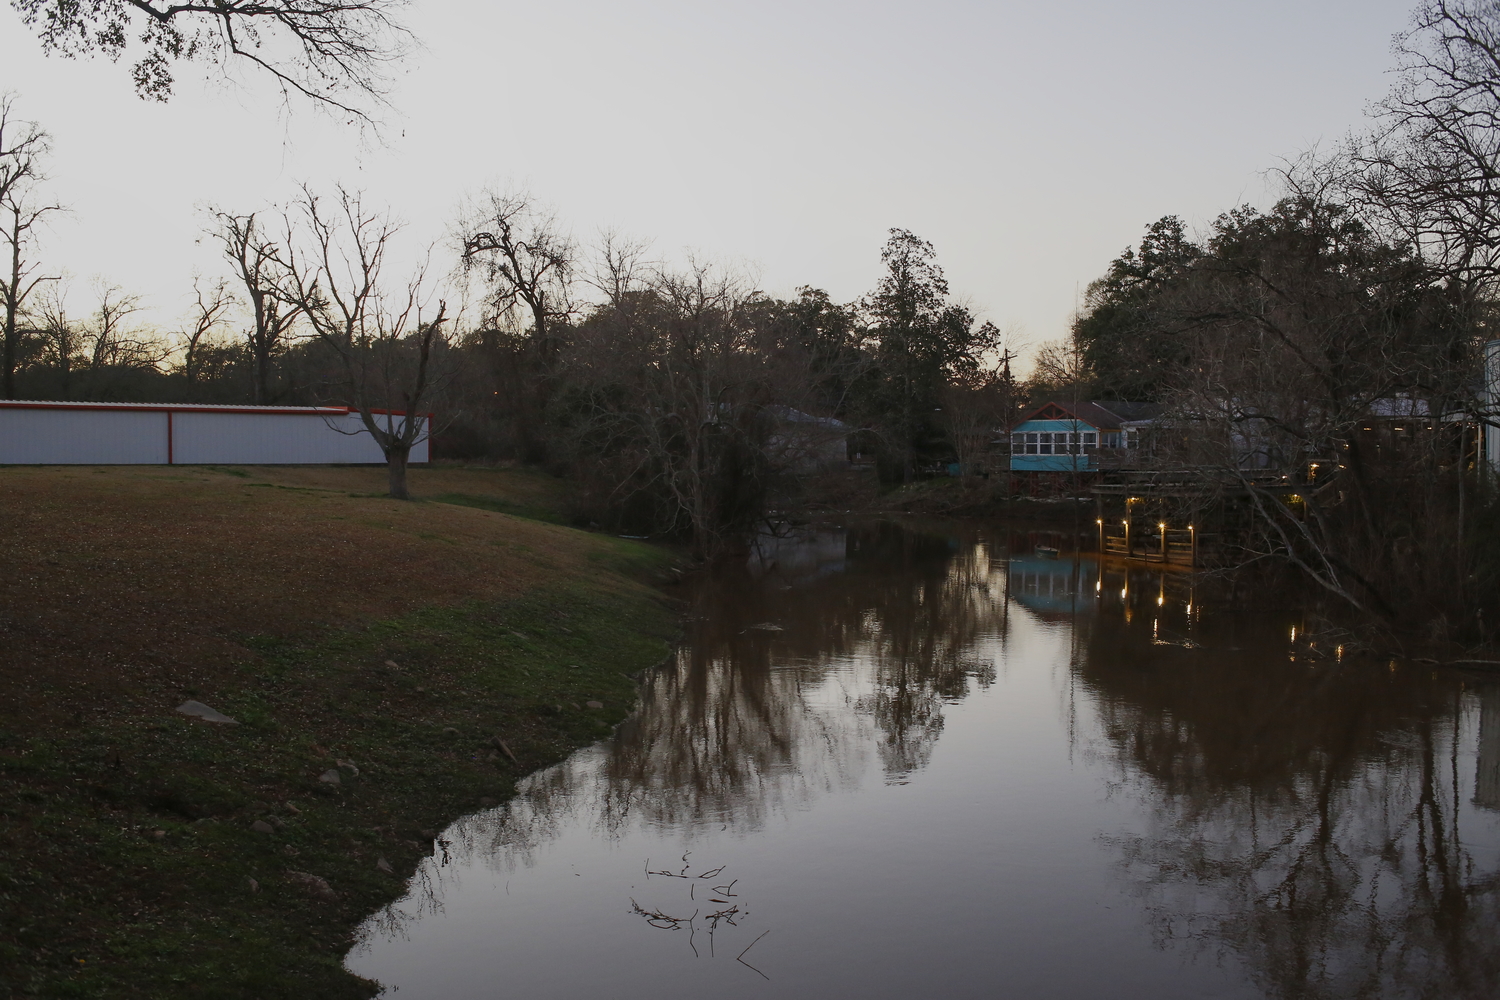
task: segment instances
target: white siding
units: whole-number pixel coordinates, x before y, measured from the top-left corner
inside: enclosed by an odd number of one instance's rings
[[[246,415],[235,413],[182,412],[174,415],[174,464],[232,464],[377,463],[384,460],[379,448],[366,432],[351,437],[338,431],[360,429],[359,417],[291,414]]]
[[[168,462],[167,413],[160,411],[109,411],[73,409],[0,407],[0,464],[164,464]]]
[[[381,464],[385,459],[356,414],[268,409],[257,412],[228,407],[221,411],[188,407],[123,406],[97,409],[40,404],[15,406],[0,405],[0,464]],[[430,449],[425,440],[413,447],[410,462],[428,462]]]

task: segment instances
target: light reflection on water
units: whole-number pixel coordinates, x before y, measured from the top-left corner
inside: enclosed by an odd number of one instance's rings
[[[510,804],[459,820],[399,904],[371,918],[348,965],[411,998],[654,996],[692,988],[731,997],[1488,997],[1500,995],[1500,945],[1495,936],[1500,874],[1500,688],[1426,671],[1307,657],[1287,642],[1296,616],[1234,613],[1224,592],[1176,571],[1101,569],[1093,559],[1031,555],[1024,536],[971,527],[915,529],[883,524],[766,539],[748,565],[697,586],[685,646],[643,685],[641,710],[612,738],[526,780]]]

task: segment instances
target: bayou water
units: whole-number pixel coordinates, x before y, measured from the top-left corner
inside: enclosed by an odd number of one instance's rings
[[[674,661],[645,680],[640,711],[611,738],[523,781],[513,801],[454,823],[399,903],[369,919],[347,964],[402,1000],[497,998],[823,997],[1488,998],[1500,995],[1500,682],[1308,647],[1298,611],[1242,611],[1232,588],[1179,571],[1101,564],[1003,527],[880,524],[767,536],[746,564],[723,570],[693,587],[687,638]]]

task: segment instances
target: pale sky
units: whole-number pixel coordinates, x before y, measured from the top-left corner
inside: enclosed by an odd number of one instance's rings
[[[0,8],[0,89],[18,93],[20,116],[40,121],[55,137],[50,190],[72,210],[49,231],[42,259],[72,272],[80,311],[96,274],[145,296],[154,320],[169,327],[188,308],[192,273],[224,274],[209,242],[198,243],[208,203],[241,213],[289,199],[297,182],[357,187],[407,221],[410,247],[444,238],[460,198],[487,185],[522,187],[556,210],[578,239],[592,240],[603,227],[651,240],[658,257],[690,251],[747,266],[768,293],[788,295],[805,283],[850,301],[877,281],[886,229],[906,227],[934,244],[954,291],[983,318],[1020,328],[1032,346],[1063,336],[1082,289],[1155,218],[1174,212],[1198,228],[1238,202],[1267,203],[1267,169],[1317,143],[1336,144],[1390,86],[1391,36],[1406,27],[1414,0],[1115,0],[867,2],[447,2],[414,0],[408,22],[424,45],[398,72],[383,145],[301,104],[285,117],[276,93],[255,81],[230,88],[188,65],[178,69],[178,96],[164,106],[135,98],[125,64],[47,58],[8,3]]]

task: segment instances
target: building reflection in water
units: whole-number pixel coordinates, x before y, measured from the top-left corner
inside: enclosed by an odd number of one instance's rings
[[[1140,906],[1158,945],[1240,967],[1263,994],[1281,998],[1500,996],[1500,945],[1496,938],[1500,859],[1469,847],[1470,829],[1500,807],[1500,684],[1468,689],[1458,676],[1361,660],[1291,641],[1298,613],[1240,613],[1228,585],[1174,570],[1105,564],[1064,551],[1035,553],[1025,536],[972,528],[924,530],[878,525],[763,537],[744,565],[723,570],[694,589],[687,640],[670,663],[644,680],[641,708],[610,741],[525,780],[512,803],[458,822],[448,833],[451,856],[512,871],[567,824],[586,824],[600,837],[616,837],[632,827],[756,831],[772,817],[854,789],[874,773],[889,784],[906,783],[928,766],[945,727],[945,709],[996,682],[996,663],[979,651],[1003,653],[1017,621],[1068,634],[1069,739],[1113,799],[1130,803],[1130,829],[1100,829],[1097,841]],[[423,872],[411,897],[366,928],[387,935],[441,897],[443,869],[435,863]]]

